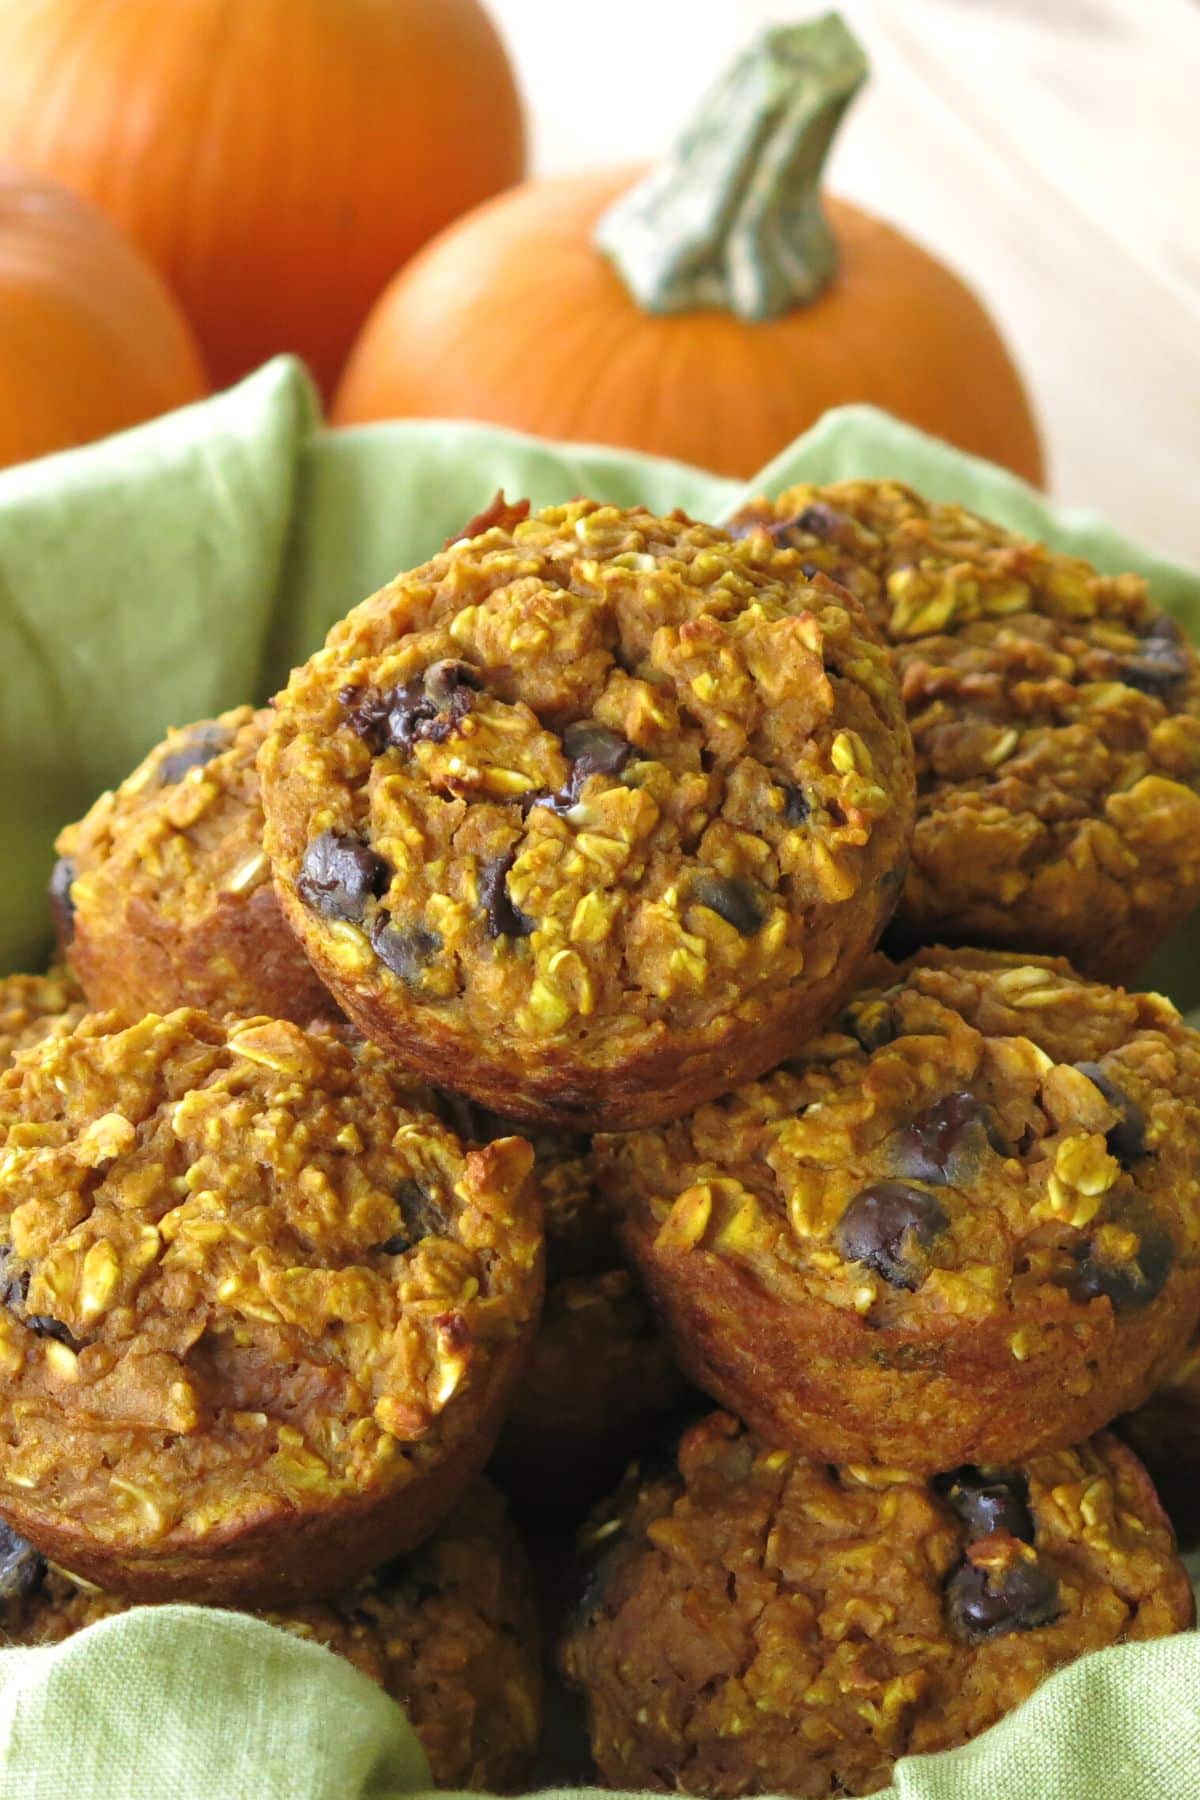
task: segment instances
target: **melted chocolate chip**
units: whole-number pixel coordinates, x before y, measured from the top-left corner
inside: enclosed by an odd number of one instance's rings
[[[969,1179],[987,1146],[1004,1153],[1003,1141],[998,1138],[991,1109],[968,1092],[958,1090],[937,1100],[891,1137],[888,1147],[890,1165],[898,1175],[940,1186]]]
[[[449,1217],[434,1196],[416,1180],[409,1179],[402,1182],[396,1192],[395,1199],[402,1222],[402,1227],[377,1247],[380,1253],[388,1255],[402,1254],[427,1237],[443,1237],[449,1234]]]
[[[536,922],[517,907],[508,894],[507,877],[515,859],[515,851],[511,850],[504,855],[485,863],[480,870],[478,886],[480,903],[486,915],[486,931],[490,938],[529,936],[537,927]]]
[[[989,1571],[967,1560],[958,1567],[947,1586],[947,1604],[951,1625],[958,1635],[970,1643],[978,1643],[1016,1631],[1027,1631],[1051,1623],[1062,1611],[1057,1582],[1036,1560],[1021,1559],[1002,1570]]]
[[[871,1053],[893,1042],[898,1034],[898,1022],[893,1008],[884,1001],[862,1002],[847,1008],[840,1020],[843,1029],[858,1042],[865,1051]]]
[[[801,789],[792,785],[785,785],[783,791],[785,796],[784,817],[786,823],[793,826],[803,825],[811,815],[811,805]]]
[[[689,897],[692,902],[716,913],[732,926],[743,936],[749,937],[757,933],[763,924],[763,914],[753,891],[746,881],[709,874],[700,874],[692,881]]]
[[[824,502],[815,502],[808,505],[789,522],[790,528],[825,541],[835,538],[846,522],[846,516]]]
[[[849,1261],[862,1262],[893,1286],[910,1291],[919,1288],[927,1272],[924,1254],[950,1221],[936,1197],[898,1181],[882,1181],[862,1190],[845,1208],[835,1232],[835,1241],[842,1256]]]
[[[9,1272],[9,1263],[12,1252],[7,1246],[0,1249],[0,1304],[9,1309],[22,1309],[27,1297],[30,1280],[29,1270],[25,1269],[15,1274]]]
[[[580,786],[592,774],[618,774],[635,754],[634,748],[622,735],[592,718],[573,722],[566,728],[562,737],[563,753],[573,766],[573,776],[577,777]]]
[[[0,1603],[25,1597],[35,1592],[41,1585],[46,1572],[46,1562],[39,1552],[26,1540],[0,1520]]]
[[[389,748],[411,751],[419,741],[443,742],[457,730],[474,705],[474,696],[481,686],[477,672],[462,662],[447,658],[431,665],[422,676],[388,689],[347,687],[340,693],[348,725],[377,756]]]
[[[296,890],[305,905],[327,919],[360,923],[369,901],[385,892],[391,877],[389,865],[358,836],[327,830],[312,840],[305,849]]]
[[[1076,1265],[1067,1284],[1072,1297],[1083,1303],[1098,1297],[1108,1297],[1115,1314],[1137,1312],[1156,1299],[1166,1284],[1175,1261],[1175,1245],[1168,1232],[1154,1219],[1139,1230],[1139,1247],[1134,1257],[1118,1262],[1106,1257],[1097,1239],[1088,1239],[1075,1251]]]
[[[424,969],[442,948],[442,939],[438,934],[421,927],[406,929],[395,926],[387,913],[378,913],[371,925],[370,940],[378,958],[389,970],[409,986],[418,986]]]
[[[71,888],[76,876],[76,866],[71,858],[61,857],[55,862],[48,885],[49,904],[57,935],[62,945],[67,947],[72,941],[74,934],[75,907],[71,895]]]
[[[159,786],[175,785],[192,769],[205,766],[230,746],[233,734],[226,727],[214,722],[193,727],[187,732],[185,740],[160,761],[157,773]]]
[[[1028,1487],[1024,1476],[1019,1473],[989,1475],[972,1465],[966,1465],[948,1474],[935,1478],[934,1487],[944,1496],[963,1522],[973,1541],[999,1531],[1026,1542],[1034,1541],[1034,1522],[1028,1506]]]
[[[76,1352],[84,1347],[64,1323],[48,1315],[25,1315],[22,1321],[27,1328],[39,1337],[54,1339]]]
[[[1125,1169],[1148,1153],[1145,1138],[1145,1116],[1141,1109],[1104,1071],[1098,1064],[1086,1061],[1075,1064],[1076,1069],[1095,1085],[1120,1117],[1105,1135],[1108,1151]]]
[[[1118,678],[1125,684],[1155,697],[1164,698],[1189,677],[1191,664],[1183,634],[1178,622],[1169,615],[1163,614],[1153,619],[1143,635],[1141,654],[1128,659],[1118,670]]]

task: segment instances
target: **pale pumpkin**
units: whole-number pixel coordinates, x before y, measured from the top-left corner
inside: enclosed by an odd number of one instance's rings
[[[477,0],[0,0],[0,154],[62,180],[100,205],[153,259],[185,305],[215,380],[224,384],[278,351],[297,351],[330,386],[372,302],[405,259],[453,217],[520,178],[524,170],[523,122],[513,77],[499,38]]]
[[[59,185],[0,164],[0,464],[10,464],[92,440],[204,396],[208,387],[197,346],[181,311],[156,272],[103,215]]]
[[[549,436],[633,447],[747,478],[831,406],[866,401],[1038,482],[1043,468],[1036,426],[1017,371],[988,313],[959,278],[902,234],[856,206],[819,193],[820,166],[839,118],[866,72],[860,50],[839,20],[769,31],[720,83],[663,164],[644,179],[629,171],[526,184],[478,209],[433,241],[392,283],[365,326],[336,397],[334,415],[340,424],[413,416],[476,418]]]

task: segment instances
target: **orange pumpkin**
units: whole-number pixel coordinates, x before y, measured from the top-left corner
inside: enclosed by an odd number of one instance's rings
[[[372,302],[405,258],[456,215],[520,178],[525,164],[519,99],[501,42],[477,0],[0,0],[0,154],[62,180],[100,205],[155,261],[183,302],[218,383],[235,379],[278,350],[298,351],[325,385],[331,385]]]
[[[97,438],[203,396],[208,389],[199,353],[183,314],[156,272],[104,216],[62,187],[0,164],[0,464],[13,463]]]
[[[769,33],[715,91],[665,163],[643,181],[632,171],[526,184],[478,209],[437,238],[393,282],[366,323],[335,400],[334,417],[341,424],[412,416],[472,417],[554,437],[621,445],[696,462],[726,475],[747,478],[829,407],[866,401],[1038,482],[1044,472],[1036,427],[1015,366],[984,308],[957,276],[895,229],[844,201],[818,196],[816,180],[833,128],[865,70],[840,22],[827,19]],[[762,100],[775,76],[775,114]]]

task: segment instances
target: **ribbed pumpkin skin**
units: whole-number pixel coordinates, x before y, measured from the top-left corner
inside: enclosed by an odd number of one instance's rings
[[[330,388],[368,309],[397,269],[427,238],[463,211],[522,177],[525,142],[519,101],[503,47],[477,0],[0,0],[0,154],[58,178],[96,202],[146,250],[183,301],[216,382],[227,383],[279,350],[297,351]]]
[[[204,396],[208,389],[200,354],[182,312],[155,270],[103,215],[59,185],[0,164],[0,464],[9,464],[89,441]]]
[[[1037,432],[1017,371],[987,313],[959,279],[896,230],[845,202],[826,198],[841,257],[835,282],[816,302],[771,322],[749,325],[716,310],[660,318],[640,311],[590,239],[600,214],[635,178],[625,173],[528,184],[481,207],[435,240],[399,275],[374,309],[350,360],[333,409],[338,424],[411,416],[471,417],[554,437],[621,445],[691,461],[730,476],[747,478],[831,406],[867,401],[1039,483],[1044,472]]]

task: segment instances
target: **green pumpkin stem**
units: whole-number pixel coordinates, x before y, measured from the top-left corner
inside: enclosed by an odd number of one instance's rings
[[[820,185],[825,158],[842,117],[869,72],[864,51],[839,15],[831,12],[811,21],[765,30],[717,81],[663,161],[601,217],[595,236],[597,247],[611,259],[635,301],[647,312],[672,313],[718,307],[751,322],[773,318],[815,298],[832,279],[837,265],[837,247],[821,206]]]

